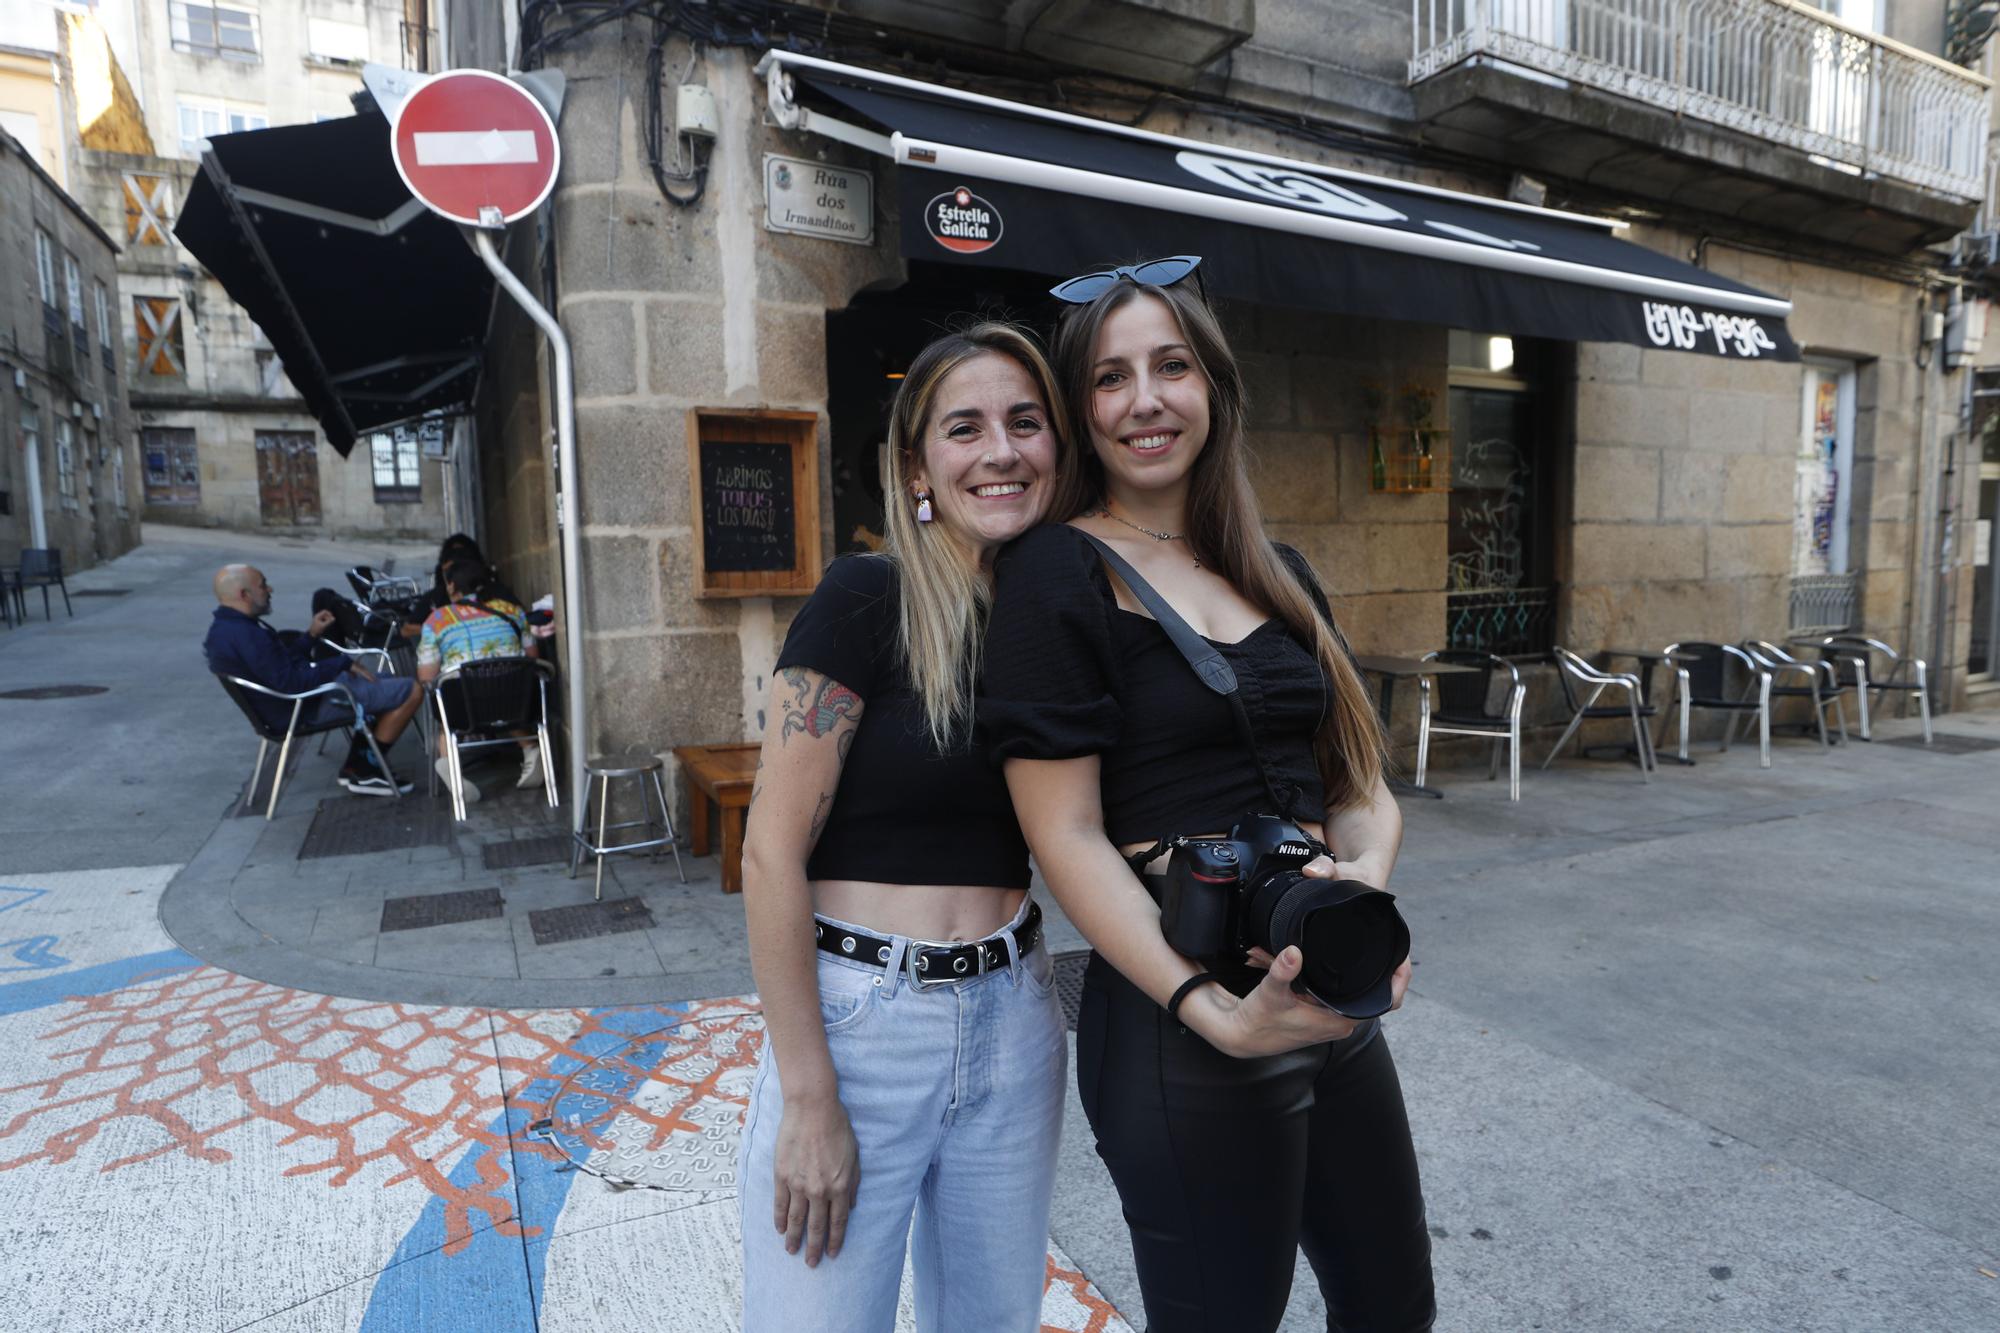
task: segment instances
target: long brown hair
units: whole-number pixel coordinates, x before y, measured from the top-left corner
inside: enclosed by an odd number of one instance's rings
[[[1105,474],[1093,444],[1094,348],[1104,323],[1112,313],[1145,294],[1166,303],[1210,387],[1208,441],[1191,467],[1186,517],[1188,546],[1202,565],[1219,573],[1253,604],[1281,618],[1301,642],[1311,644],[1332,692],[1315,738],[1315,753],[1331,809],[1346,809],[1370,801],[1384,767],[1384,742],[1377,716],[1357,671],[1303,586],[1268,539],[1247,469],[1247,401],[1240,369],[1214,311],[1190,282],[1161,287],[1121,280],[1091,302],[1066,307],[1055,330],[1051,353],[1070,416],[1049,519],[1065,522],[1104,504]]]
[[[898,645],[924,711],[929,736],[939,752],[947,750],[970,733],[974,690],[992,595],[991,573],[939,522],[920,524],[915,517],[909,484],[922,465],[922,451],[941,384],[955,369],[989,352],[1011,358],[1027,372],[1045,402],[1059,457],[1068,452],[1066,423],[1051,366],[1033,336],[1015,325],[986,319],[932,341],[912,361],[891,405],[884,491],[886,528],[885,555],[897,563],[901,586]]]

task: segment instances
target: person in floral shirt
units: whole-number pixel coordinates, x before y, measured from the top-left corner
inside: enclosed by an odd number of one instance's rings
[[[443,574],[450,600],[429,615],[423,623],[417,650],[417,677],[428,685],[468,661],[510,657],[536,657],[536,644],[526,629],[526,614],[516,603],[497,597],[481,599],[476,590],[490,582],[491,572],[481,560],[461,558],[447,565]],[[538,743],[530,737],[523,740],[523,763],[516,787],[529,788],[542,783],[542,757]],[[440,735],[436,770],[448,785],[451,780],[449,762],[444,753],[445,739]],[[467,780],[462,787],[465,802],[478,801],[479,789]]]

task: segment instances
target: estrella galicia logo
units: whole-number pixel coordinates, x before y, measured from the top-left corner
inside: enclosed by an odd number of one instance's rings
[[[925,225],[932,238],[946,249],[963,254],[977,254],[993,248],[1000,240],[1003,232],[1003,221],[996,207],[964,186],[960,186],[931,198],[925,209]]]

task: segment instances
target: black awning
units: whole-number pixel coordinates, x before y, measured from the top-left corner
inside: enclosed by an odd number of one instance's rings
[[[1199,253],[1210,289],[1257,302],[1573,341],[1613,341],[1741,359],[1796,361],[1800,355],[1784,324],[1791,303],[1618,238],[1613,222],[1167,136],[785,53],[771,53],[764,68],[773,79],[788,74],[812,103],[865,117],[879,135],[809,112],[804,126],[876,148],[898,163],[904,255],[1065,275],[1167,253]]]
[[[429,212],[410,195],[391,161],[387,120],[373,113],[308,125],[215,136],[182,210],[174,233],[260,326],[335,449],[347,455],[361,431],[466,405],[476,383],[492,295],[490,276],[453,225]]]

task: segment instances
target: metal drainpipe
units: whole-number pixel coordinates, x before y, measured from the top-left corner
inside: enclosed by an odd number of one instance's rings
[[[570,344],[558,321],[529,291],[495,251],[488,229],[472,228],[473,246],[497,282],[548,338],[555,364],[559,531],[562,566],[564,623],[568,647],[567,719],[572,831],[583,833],[587,751],[580,545],[577,484],[579,476],[575,446],[573,377]]]

